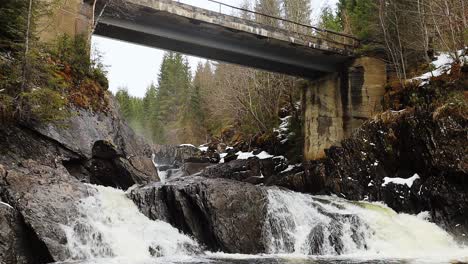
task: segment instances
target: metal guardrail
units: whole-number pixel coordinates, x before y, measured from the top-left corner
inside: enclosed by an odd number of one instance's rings
[[[360,39],[354,36],[347,34],[319,28],[311,25],[308,25],[283,18],[261,13],[243,8],[238,7],[214,0],[206,0],[219,5],[219,12],[222,13],[222,6],[228,7],[232,9],[240,11],[249,13],[254,15],[261,16],[279,21],[283,23],[291,24],[301,28],[306,29],[300,32],[292,31],[294,33],[302,36],[306,38],[313,38],[317,40],[321,40],[329,42],[333,44],[342,45],[346,48],[354,48],[358,47],[360,43]],[[291,31],[290,29],[280,28],[281,29]],[[258,21],[251,20],[254,22],[259,23]]]

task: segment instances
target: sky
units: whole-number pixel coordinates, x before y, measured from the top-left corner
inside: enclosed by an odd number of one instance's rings
[[[106,38],[95,36],[92,39],[94,48],[101,54],[103,64],[107,67],[110,90],[115,93],[120,88],[125,87],[132,96],[143,97],[148,86],[152,83],[157,83],[157,77],[163,57],[165,51]],[[177,0],[180,2],[219,12],[219,5],[205,0]],[[321,9],[327,5],[332,6],[336,5],[337,0],[311,0],[313,13],[312,16],[313,21],[317,17]],[[188,56],[188,60],[193,73],[200,61],[204,62],[204,59],[192,56]],[[244,0],[218,0],[218,1],[235,6],[240,6]],[[222,13],[229,13],[233,11],[223,6]]]

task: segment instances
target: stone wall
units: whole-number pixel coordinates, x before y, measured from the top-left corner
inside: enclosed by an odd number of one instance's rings
[[[387,81],[386,64],[379,59],[368,57],[357,58],[346,72],[340,73],[330,74],[314,81],[303,91],[304,119],[304,133],[305,137],[304,152],[304,156],[306,160],[314,160],[322,158],[325,156],[324,150],[333,145],[337,145],[343,139],[351,136],[353,130],[357,128],[365,121],[381,110],[381,106],[380,102],[385,91],[384,87]]]
[[[38,27],[38,31],[41,41],[46,42],[54,41],[57,37],[63,34],[66,34],[70,36],[76,36],[82,34],[87,36],[91,29],[94,17],[94,0],[42,0],[47,5],[49,14],[45,15],[39,20]]]

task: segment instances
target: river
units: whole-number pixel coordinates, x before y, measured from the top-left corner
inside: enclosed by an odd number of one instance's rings
[[[449,234],[428,220],[426,212],[418,215],[398,214],[383,204],[364,202],[353,202],[333,196],[313,196],[284,190],[274,187],[264,187],[268,200],[267,218],[264,225],[264,240],[267,251],[260,255],[249,255],[217,253],[208,252],[196,241],[163,221],[153,221],[140,213],[133,201],[129,199],[124,191],[107,187],[88,185],[90,196],[81,200],[79,206],[81,214],[68,226],[62,226],[67,235],[68,247],[73,259],[66,263],[94,264],[117,263],[153,264],[160,263],[192,263],[239,264],[255,263],[262,264],[362,263],[452,263],[456,261],[468,261],[468,248],[457,243]]]

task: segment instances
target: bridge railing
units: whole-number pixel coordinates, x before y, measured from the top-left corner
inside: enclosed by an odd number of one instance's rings
[[[310,25],[300,23],[283,18],[261,13],[221,2],[216,0],[207,0],[203,1],[197,0],[175,0],[175,1],[190,5],[204,8],[216,12],[249,20],[255,23],[287,31],[294,34],[307,43],[311,43],[313,46],[318,48],[326,46],[329,48],[344,50],[352,52],[352,50],[358,47],[360,43],[359,39],[351,35],[339,32],[323,29]],[[266,24],[261,22],[261,20],[273,21],[272,23]],[[203,6],[200,6],[200,2],[205,2]],[[261,17],[264,19],[256,19]]]

